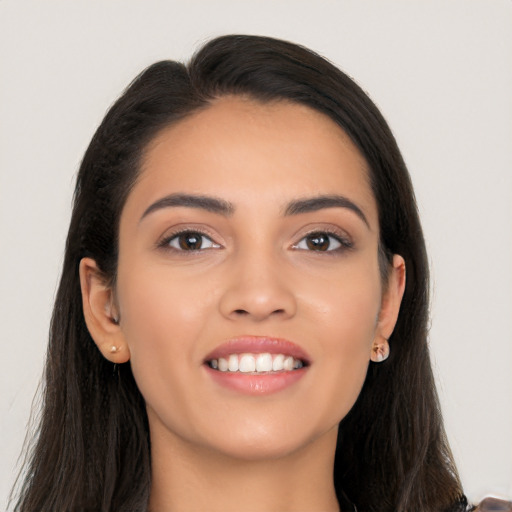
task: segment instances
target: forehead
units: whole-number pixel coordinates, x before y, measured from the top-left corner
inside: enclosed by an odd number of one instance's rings
[[[283,202],[291,196],[296,197],[338,193],[354,198],[368,211],[369,218],[376,215],[375,203],[369,182],[368,167],[365,159],[342,129],[327,116],[304,105],[287,102],[262,103],[253,99],[231,96],[218,99],[204,109],[162,130],[146,148],[138,181],[132,193],[147,203],[165,194],[175,192],[187,192],[216,195],[234,203],[256,197]]]

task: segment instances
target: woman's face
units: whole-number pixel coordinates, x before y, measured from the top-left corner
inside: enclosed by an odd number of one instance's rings
[[[304,106],[282,102],[267,104],[237,97],[224,97],[206,109],[166,129],[149,145],[138,181],[129,196],[121,216],[118,272],[115,296],[123,339],[127,346],[135,379],[146,402],[152,439],[180,440],[240,458],[255,459],[285,455],[324,436],[335,438],[336,427],[355,402],[365,378],[373,342],[395,321],[382,318],[383,289],[378,264],[378,221],[376,203],[370,188],[366,162],[342,130],[325,116]]]

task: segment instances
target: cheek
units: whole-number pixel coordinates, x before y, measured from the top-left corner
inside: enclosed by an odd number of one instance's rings
[[[375,338],[381,299],[381,291],[378,270],[370,266],[358,272],[353,272],[332,280],[322,293],[316,293],[316,300],[309,303],[314,312],[312,315],[317,317],[317,330],[321,338],[318,342],[317,368],[322,372],[322,387],[326,390],[332,390],[332,394],[318,394],[319,407],[329,412],[332,422],[338,422],[346,415],[357,399],[363,385],[368,368],[372,344]],[[309,297],[315,297],[310,290]]]
[[[381,285],[378,267],[370,260],[367,264],[347,267],[345,271],[334,272],[323,280],[311,280],[301,291],[303,301],[311,311],[310,316],[317,317],[318,327],[331,334],[327,336],[329,352],[347,351],[356,353],[361,350],[369,350],[375,334],[381,302]]]
[[[118,282],[119,306],[122,318],[121,326],[130,351],[130,360],[133,373],[140,390],[149,404],[156,389],[172,392],[174,388],[179,389],[179,383],[187,379],[186,369],[200,365],[202,355],[195,341],[200,337],[207,319],[214,307],[212,301],[196,281],[183,282],[159,268],[137,268],[132,266],[129,273],[120,268]]]
[[[119,307],[123,318],[124,329],[128,336],[130,350],[137,351],[141,344],[145,348],[150,344],[163,342],[171,346],[177,344],[176,340],[182,339],[187,337],[186,333],[200,328],[201,322],[212,306],[209,294],[205,292],[201,279],[185,279],[173,272],[167,271],[158,266],[142,266],[136,267],[131,266],[128,272],[120,268],[118,286]]]

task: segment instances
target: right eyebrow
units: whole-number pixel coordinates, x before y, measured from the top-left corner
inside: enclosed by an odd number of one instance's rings
[[[190,194],[181,194],[179,193],[166,196],[152,203],[144,212],[139,221],[140,222],[146,217],[152,213],[159,210],[174,207],[183,207],[200,209],[226,216],[232,215],[234,211],[234,206],[230,203],[222,199],[209,196]]]
[[[367,218],[360,207],[351,200],[344,196],[338,195],[320,195],[320,196],[295,200],[289,203],[286,208],[284,214],[286,216],[312,212],[327,208],[345,208],[356,214],[366,225],[369,229],[370,225]]]

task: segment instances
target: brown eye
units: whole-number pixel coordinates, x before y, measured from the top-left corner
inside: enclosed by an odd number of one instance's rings
[[[296,249],[320,252],[326,252],[335,251],[344,248],[349,248],[353,245],[351,243],[340,238],[339,236],[325,232],[315,232],[309,234],[300,240],[294,247]]]
[[[202,235],[195,233],[186,233],[178,236],[178,241],[179,245],[182,250],[200,250],[202,243]]]
[[[311,250],[322,251],[327,251],[330,245],[330,241],[329,236],[324,233],[318,233],[305,237],[307,247]]]
[[[165,245],[177,250],[184,251],[197,251],[205,249],[221,247],[219,245],[214,243],[209,237],[199,232],[187,231],[175,235],[167,241]]]

